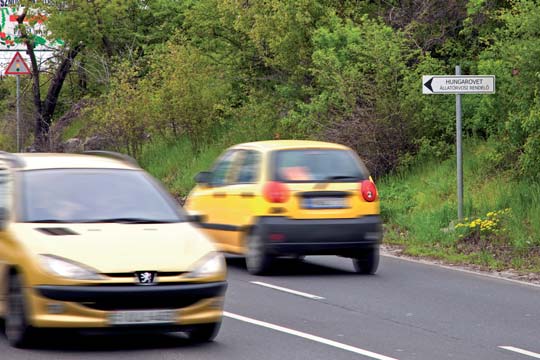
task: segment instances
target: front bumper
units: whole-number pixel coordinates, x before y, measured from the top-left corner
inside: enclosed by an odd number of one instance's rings
[[[269,253],[276,255],[332,255],[353,256],[362,250],[379,246],[382,241],[382,221],[379,215],[370,215],[362,217],[349,219],[293,219],[282,217],[261,217],[257,225],[258,230],[265,241],[265,246]]]
[[[147,310],[160,310],[169,309],[174,312],[174,322],[162,325],[158,324],[148,326],[143,324],[128,325],[135,328],[152,328],[164,330],[180,330],[196,324],[216,322],[221,321],[224,298],[227,282],[219,282],[192,284],[142,286],[132,285],[104,286],[97,285],[91,286],[52,286],[44,285],[31,288],[29,297],[32,309],[31,324],[36,327],[104,329],[108,328],[119,329],[127,326],[111,326],[109,318],[112,313],[118,311]]]

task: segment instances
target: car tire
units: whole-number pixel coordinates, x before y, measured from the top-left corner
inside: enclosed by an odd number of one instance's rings
[[[268,272],[271,267],[272,257],[265,248],[262,236],[258,233],[257,229],[252,229],[247,237],[247,245],[246,243],[247,250],[245,255],[246,267],[249,273],[253,275],[262,275]]]
[[[9,343],[13,346],[19,348],[25,348],[32,344],[33,336],[33,329],[28,322],[28,314],[27,305],[24,293],[21,276],[18,274],[13,274],[9,276],[7,297],[6,298],[6,307],[4,323],[4,332]]]
[[[380,255],[378,246],[377,248],[373,248],[364,250],[360,255],[352,259],[354,267],[356,272],[360,274],[370,274],[372,275],[376,273],[378,268]]]
[[[199,343],[210,342],[214,340],[218,333],[222,322],[215,322],[217,323],[202,324],[196,326],[187,332],[188,339],[192,342]]]

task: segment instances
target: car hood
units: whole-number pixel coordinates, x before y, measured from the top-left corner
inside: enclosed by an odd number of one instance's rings
[[[21,223],[13,225],[17,238],[29,252],[35,256],[42,254],[48,254],[62,257],[89,266],[102,273],[130,272],[143,270],[162,271],[189,271],[199,259],[215,249],[211,242],[198,230],[191,223],[152,224],[40,224]]]

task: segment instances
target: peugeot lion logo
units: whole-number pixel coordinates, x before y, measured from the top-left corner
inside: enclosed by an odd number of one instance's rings
[[[156,283],[156,272],[147,271],[143,271],[141,272],[136,272],[135,275],[136,280],[139,285],[152,285]]]

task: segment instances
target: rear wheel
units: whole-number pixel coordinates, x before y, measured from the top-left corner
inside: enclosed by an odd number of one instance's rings
[[[205,342],[209,342],[214,340],[218,333],[221,325],[221,321],[216,323],[204,324],[198,325],[187,332],[188,337],[190,341],[200,343]]]
[[[245,257],[246,265],[248,272],[254,275],[261,275],[265,273],[269,270],[272,261],[272,257],[267,251],[264,245],[263,239],[258,232],[257,229],[253,229],[247,237],[247,251]]]
[[[23,289],[21,276],[18,274],[12,274],[9,278],[4,327],[6,338],[13,347],[23,348],[29,346],[31,342],[33,329],[28,322],[28,314],[26,301]]]
[[[379,252],[379,247],[376,248],[366,249],[356,257],[352,259],[354,267],[356,272],[360,274],[375,274],[378,268],[380,255]]]

